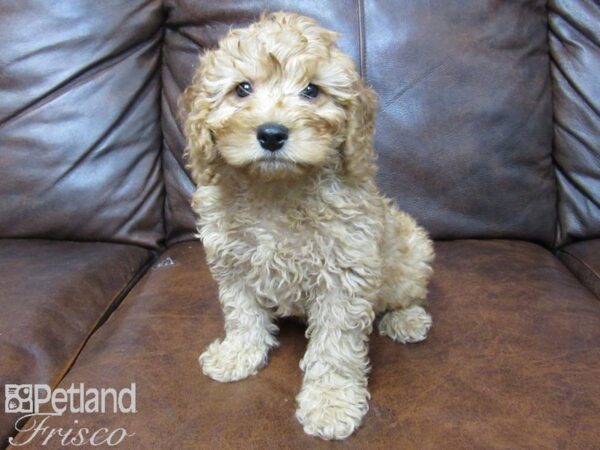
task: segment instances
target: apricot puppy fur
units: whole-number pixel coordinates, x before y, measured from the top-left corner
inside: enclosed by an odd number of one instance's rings
[[[193,202],[210,269],[219,286],[219,298],[225,318],[225,338],[213,341],[199,358],[204,373],[216,381],[231,382],[256,374],[267,362],[270,349],[277,345],[275,317],[304,316],[307,323],[308,348],[300,364],[304,380],[297,398],[297,416],[306,433],[328,439],[345,439],[359,426],[368,409],[368,341],[376,314],[383,313],[378,332],[404,344],[425,339],[432,320],[423,307],[433,256],[432,243],[416,222],[380,193],[374,181],[373,123],[376,106],[376,94],[363,83],[350,58],[336,46],[336,33],[323,28],[311,18],[289,13],[272,13],[247,28],[231,30],[216,48],[205,52],[190,87],[184,93],[188,162],[197,187]]]

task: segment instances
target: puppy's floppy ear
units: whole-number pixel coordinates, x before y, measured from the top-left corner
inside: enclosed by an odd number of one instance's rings
[[[377,97],[374,91],[368,87],[359,78],[356,82],[355,94],[351,99],[347,107],[347,125],[346,140],[343,146],[343,151],[344,167],[346,174],[361,181],[371,179],[374,175],[376,170],[374,149],[373,144],[374,122],[377,105]]]
[[[184,132],[187,142],[185,156],[188,162],[187,166],[191,171],[193,180],[200,185],[212,184],[215,180],[217,159],[217,153],[211,133],[205,122],[211,107],[211,102],[203,82],[206,66],[212,62],[212,54],[209,50],[202,59],[201,65],[195,73],[191,84],[184,92],[181,99],[182,112],[184,116]]]

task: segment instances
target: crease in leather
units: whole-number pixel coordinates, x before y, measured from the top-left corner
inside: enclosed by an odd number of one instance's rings
[[[138,206],[150,204],[149,198],[155,197],[163,196],[163,203],[165,195],[164,186],[164,178],[160,175],[154,177],[154,183],[152,184],[146,183],[138,198]],[[124,215],[121,220],[116,223],[116,229],[118,233],[127,228],[126,225],[133,223],[135,226],[136,218],[140,221],[142,220],[137,216],[146,214],[145,213],[142,206],[131,210],[129,215]],[[152,176],[157,168],[162,172],[162,161],[160,153],[156,153],[153,165],[154,169],[150,172]],[[163,234],[156,242],[156,248],[162,248],[166,235]],[[155,246],[150,246],[143,242],[141,242],[134,245],[139,245],[154,251]],[[165,227],[163,219],[162,227]],[[132,244],[128,241],[123,243]],[[126,235],[129,233],[123,233]]]
[[[70,360],[66,362],[63,369],[52,381],[52,386],[55,388],[69,371],[76,361],[79,355],[91,337],[108,319],[131,290],[148,270],[159,256],[159,254],[151,255],[147,260],[136,272],[125,286],[113,299],[99,316],[97,320],[89,329],[81,344],[75,352]]]
[[[577,84],[566,72],[560,63],[553,57],[550,51],[550,56],[553,63],[556,69],[571,88],[578,96],[580,100],[598,116],[600,116],[600,111],[592,104],[583,91]],[[557,37],[558,40],[564,45],[561,39]]]
[[[195,184],[190,175],[183,164],[172,149],[168,143],[165,138],[164,143],[164,145],[169,153],[170,153],[172,157],[176,162],[181,171],[185,174],[186,178],[192,186],[196,187],[195,186]]]
[[[406,86],[402,88],[390,98],[386,102],[379,111],[380,114],[385,111],[404,95],[404,94],[412,89],[433,74],[439,69],[445,66],[454,56],[449,54],[438,63],[433,64],[429,67],[421,74],[413,78]],[[541,98],[537,99],[531,114],[536,111],[537,105],[543,98],[543,94],[547,88],[546,84],[542,90]],[[465,45],[461,48],[457,49],[458,53],[467,51],[468,47],[474,47],[473,43],[470,45]]]
[[[561,165],[556,165],[554,168],[557,173],[558,173],[574,187],[586,197],[586,200],[590,202],[600,209],[600,198],[596,200],[586,184],[579,181],[576,179],[582,175],[575,173],[574,175],[571,171],[565,170]],[[571,214],[575,214],[575,212],[571,210]]]
[[[184,92],[183,91],[185,87],[180,86],[177,81],[177,79],[174,74],[171,68],[170,64],[166,63],[168,62],[163,62],[163,66],[168,73],[168,74],[177,88],[178,88],[180,92]],[[171,113],[173,113],[173,109],[169,103],[169,108]],[[198,49],[199,51],[203,48],[199,47]],[[174,115],[174,117],[179,117],[176,115]],[[164,90],[161,92],[164,93]]]
[[[206,12],[202,19],[201,23],[192,20],[186,21],[187,20],[180,21],[175,24],[169,22],[168,17],[165,23],[165,28],[167,32],[171,31],[184,38],[195,46],[198,51],[210,48],[195,39],[193,34],[184,30],[189,27],[199,29],[208,28],[213,28],[216,26],[222,26],[228,28],[244,27],[259,19],[259,13],[254,11],[246,11],[250,14],[243,15],[243,20],[238,20],[235,24],[230,21],[211,18],[210,14]],[[272,11],[273,9],[268,1],[258,11]],[[205,33],[202,32],[197,34],[202,37]],[[210,34],[209,30],[206,34]],[[276,10],[282,8],[275,8]]]
[[[176,27],[170,26],[166,26],[167,31],[172,31],[176,33],[190,42],[199,50],[203,49],[204,47],[203,45],[195,40],[192,35],[191,35],[183,30],[188,26],[198,27],[198,23],[192,23],[188,24],[181,24]],[[200,26],[205,26],[210,22],[205,22]]]
[[[70,165],[54,180],[53,186],[60,182],[77,168],[82,161],[83,161],[101,145],[107,138],[112,137],[115,132],[141,100],[152,94],[151,88],[160,67],[160,63],[156,65],[155,70],[146,72],[146,77],[135,93],[131,96],[131,101],[127,103],[121,111],[92,144]],[[155,46],[161,42],[155,41],[153,42],[148,42],[148,47],[143,51],[153,51]],[[101,72],[96,72],[96,75]]]
[[[549,77],[547,77],[544,87],[540,90],[540,94],[536,100],[526,119],[522,121],[520,125],[514,129],[512,131],[506,138],[497,145],[498,148],[508,148],[512,147],[522,139],[524,134],[523,131],[526,130],[532,118],[546,99],[546,94]],[[547,155],[548,160],[551,161],[550,157],[551,153]]]
[[[166,220],[167,233],[166,233],[168,245],[171,246],[175,243],[182,242],[188,240],[195,240],[196,220],[195,216],[190,206],[190,200],[195,189],[195,185],[190,179],[187,173],[180,166],[172,151],[167,150],[164,154],[163,161],[163,166],[165,171],[169,171],[170,175],[165,178],[165,188],[168,194],[166,198],[164,210],[166,217],[171,220]],[[185,205],[185,214],[183,205]]]
[[[179,115],[175,113],[167,95],[162,95],[165,101],[162,104],[166,104],[167,113],[169,113],[164,116],[170,119],[166,119],[175,124],[176,130],[181,136],[182,132],[178,119]],[[179,154],[174,151],[172,146],[169,143],[169,139],[170,133],[166,133],[163,138],[164,143],[177,161],[179,165],[186,174],[188,176],[189,180],[193,182],[190,175],[185,167],[185,163],[183,160],[183,155],[179,156]],[[165,64],[170,76],[173,80],[176,86],[179,87],[176,82],[174,77],[168,65]],[[163,112],[161,107],[161,125],[164,112]]]
[[[595,36],[590,34],[588,30],[580,27],[575,19],[572,15],[567,14],[568,11],[560,10],[554,7],[554,1],[549,1],[547,7],[548,11],[558,16],[561,20],[567,24],[581,36],[585,38],[589,42],[595,46],[600,48],[600,39],[596,42]],[[549,26],[550,30],[553,27]]]
[[[446,64],[451,57],[449,54],[447,57],[443,58],[441,62],[433,65],[429,68],[424,71],[424,73],[415,78],[397,92],[389,99],[388,99],[379,112],[380,114],[387,110],[389,107],[394,105],[404,94],[412,89],[431,75]]]
[[[121,52],[116,54],[108,55],[104,58],[85,67],[80,71],[68,78],[33,101],[4,118],[0,123],[1,128],[26,115],[57,99],[75,87],[85,84],[92,80],[102,73],[117,65],[121,62],[137,52],[138,49],[142,48],[149,43],[153,44],[156,36],[162,34],[162,26],[149,38],[125,49]]]
[[[560,254],[561,253],[568,255],[576,260],[588,270],[597,278],[600,280],[600,273],[597,272],[583,260],[575,255],[568,251],[569,250],[564,250],[560,250]]]
[[[161,214],[162,222],[162,240],[158,243],[164,250],[167,246],[168,236],[168,226],[167,221],[168,219],[166,210],[168,202],[168,194],[166,184],[166,170],[163,159],[165,135],[162,124],[164,111],[163,113],[162,101],[165,92],[163,78],[162,68],[165,64],[165,43],[167,28],[168,14],[164,4],[161,3],[163,14],[163,21],[161,25],[161,37],[157,60],[158,62],[157,76],[159,84],[159,89],[158,102],[159,106],[158,111],[158,124],[160,128],[160,148],[158,152],[156,164],[158,164],[160,169],[160,175],[161,185],[160,194],[162,197]]]
[[[357,0],[358,37],[359,41],[359,56],[360,60],[359,69],[361,77],[366,81],[367,79],[367,69],[366,62],[367,54],[365,34],[366,32],[366,27],[364,17],[365,12],[364,9],[364,0]]]
[[[173,116],[168,105],[165,109],[169,109],[169,114],[164,114],[162,124],[164,128],[168,128],[175,127],[176,131],[175,133],[165,133],[163,137],[164,145],[167,146],[173,157],[177,160],[177,164],[185,171],[192,182],[191,175],[187,172],[187,168],[185,160],[185,145],[187,144],[178,145],[177,142],[173,143],[169,142],[173,139],[177,140],[177,136],[182,136],[181,132],[177,124],[177,120]],[[177,152],[173,149],[180,147],[183,151]],[[175,123],[175,125],[171,124]]]
[[[595,278],[600,285],[600,273],[598,273],[589,265],[583,260],[572,253],[565,249],[562,249],[557,252],[559,256],[565,256],[570,258],[575,261],[578,266],[579,266],[594,278]],[[592,288],[585,283],[582,282],[582,285],[586,286],[586,287],[596,295],[597,295]],[[572,272],[577,276],[577,272],[574,271],[567,265]]]
[[[555,116],[554,120],[554,124],[556,125],[568,135],[574,139],[588,150],[588,154],[592,157],[598,159],[598,163],[600,166],[600,154],[596,153],[593,148],[591,144],[587,142],[573,130],[565,124],[559,119],[558,120]]]

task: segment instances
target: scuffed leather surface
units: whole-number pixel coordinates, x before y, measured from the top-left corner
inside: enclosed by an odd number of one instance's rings
[[[117,241],[155,247],[163,237],[163,184],[161,171],[160,90],[159,69],[163,19],[160,0],[101,1],[91,0],[75,0],[52,2],[41,0],[2,0],[0,7],[0,237],[36,237],[60,239]]]
[[[211,278],[199,243],[182,243],[170,248],[138,283],[111,318],[95,333],[61,386],[82,382],[90,386],[125,387],[137,382],[137,414],[77,415],[80,427],[123,427],[136,435],[128,440],[127,448],[179,449],[214,448],[349,448],[594,448],[600,440],[597,419],[600,415],[600,304],[555,257],[540,247],[529,243],[502,241],[457,241],[436,243],[437,256],[429,301],[435,325],[425,343],[404,346],[373,334],[371,341],[371,408],[361,429],[343,444],[328,443],[305,435],[294,417],[295,397],[302,379],[298,363],[306,346],[302,326],[290,321],[281,322],[280,347],[273,352],[269,365],[254,378],[231,384],[216,383],[202,374],[196,358],[207,344],[224,333],[216,286]],[[52,418],[51,426],[70,427],[75,415]],[[59,448],[56,441],[47,448]]]
[[[551,159],[552,117],[548,64],[547,32],[545,2],[465,1],[438,0],[430,2],[364,2],[365,77],[380,94],[380,106],[376,138],[380,167],[379,179],[383,190],[395,196],[401,207],[415,216],[437,238],[491,237],[516,238],[551,244],[554,236],[555,210],[555,185]]]
[[[548,66],[546,9],[543,1],[515,2],[495,1],[371,2],[340,2],[238,1],[202,2],[166,0],[167,25],[163,58],[163,128],[165,143],[165,180],[167,192],[166,217],[169,237],[172,242],[191,237],[194,220],[188,201],[194,188],[185,170],[182,154],[185,145],[177,118],[177,98],[190,81],[201,50],[214,46],[230,27],[243,26],[253,21],[262,10],[292,10],[315,17],[325,26],[341,33],[340,46],[352,56],[363,75],[381,96],[376,138],[380,167],[379,182],[384,192],[397,199],[401,207],[412,214],[437,238],[488,237],[511,237],[553,244],[556,218],[555,204],[556,189],[551,159],[552,115]]]
[[[564,264],[568,266],[582,283],[586,286],[600,298],[600,239],[592,239],[594,240],[582,241],[569,245],[559,250],[558,255]]]
[[[56,385],[73,361],[81,347],[105,312],[117,300],[140,269],[149,260],[150,252],[142,248],[120,244],[35,240],[18,240],[0,239],[0,409],[0,447],[4,447],[7,437],[13,432],[14,420],[20,415],[4,413],[4,384],[33,384],[40,383]]]
[[[549,35],[554,106],[554,154],[559,192],[558,212],[559,216],[558,247],[580,239],[600,238],[600,80],[600,6],[597,1],[579,0],[550,0],[549,5]]]

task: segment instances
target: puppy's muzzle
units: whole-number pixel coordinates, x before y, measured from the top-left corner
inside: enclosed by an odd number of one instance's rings
[[[288,128],[280,124],[274,123],[265,123],[258,127],[257,132],[257,138],[262,148],[274,152],[282,148],[289,136],[289,132]]]

